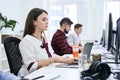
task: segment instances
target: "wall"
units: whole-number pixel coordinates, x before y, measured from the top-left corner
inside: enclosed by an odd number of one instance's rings
[[[92,40],[94,39],[98,39],[100,38],[103,25],[103,6],[104,0],[65,0],[67,1],[61,0],[63,1],[59,1],[63,3],[60,4],[66,4],[77,3],[78,7],[78,15],[77,13],[78,18],[77,21],[83,24],[83,29],[84,29],[82,33],[85,36],[81,37],[84,39],[82,40],[88,40],[88,39]],[[17,32],[17,33],[22,30],[24,29],[25,20],[28,13],[32,8],[36,7],[43,8],[48,11],[49,14],[50,6],[50,0],[11,0],[10,5],[8,1],[9,0],[3,0],[2,2],[1,0],[0,7],[0,12],[2,12],[2,14],[7,16],[9,18],[17,20],[20,23],[16,25],[15,32]],[[50,26],[48,30],[52,29],[50,28]]]
[[[78,4],[78,22],[82,23],[83,25],[83,31],[81,35],[83,35],[82,38],[82,40],[100,40],[102,34],[100,33],[102,33],[103,23],[103,18],[104,8],[103,10],[104,6],[104,0],[87,0],[83,2],[84,1],[80,0],[77,4]]]
[[[47,0],[11,0],[9,4],[8,0],[4,0],[0,2],[0,11],[3,15],[8,17],[8,19],[14,19],[18,21],[18,24],[16,25],[15,32],[18,33],[22,30],[24,29],[25,20],[28,13],[31,9],[36,7],[43,8],[44,8],[46,4],[44,2]]]
[[[8,0],[4,0],[0,2],[0,12],[1,12],[3,16],[7,16],[9,20],[10,19],[14,19],[19,22],[18,23],[16,26],[15,31],[15,32],[19,32],[22,28],[20,27],[23,27],[23,0],[11,0],[9,3]]]
[[[100,38],[102,34],[100,33],[102,33],[103,25],[103,20],[104,14],[103,16],[104,12],[104,1],[102,0],[91,0],[93,1],[89,0],[88,5],[88,22],[87,27],[88,25],[88,32],[89,30],[87,37],[91,39],[92,40],[96,40],[94,39],[99,40],[100,40]]]
[[[65,0],[67,1],[61,0],[57,0],[62,2],[61,3],[64,7],[64,4],[77,4],[77,22],[83,24],[83,31],[81,35],[82,40],[100,40],[100,37],[102,36],[101,32],[102,34],[103,23],[104,18],[103,20],[103,18],[104,14],[103,16],[104,12],[104,0]]]
[[[23,7],[23,12],[24,22],[25,20],[27,15],[29,11],[33,8],[43,8],[44,4],[44,2],[43,4],[44,0],[25,0],[23,1],[23,5],[24,9]]]

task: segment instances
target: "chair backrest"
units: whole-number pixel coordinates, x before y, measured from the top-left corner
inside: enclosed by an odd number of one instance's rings
[[[15,37],[9,37],[5,39],[4,44],[5,51],[7,56],[8,62],[10,68],[10,72],[16,75],[17,75],[18,72],[22,66],[23,62],[22,64],[22,58],[19,48],[19,44],[21,40]]]

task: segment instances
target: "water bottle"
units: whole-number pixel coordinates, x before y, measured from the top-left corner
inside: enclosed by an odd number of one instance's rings
[[[86,66],[85,65],[87,62],[87,54],[80,54],[79,57],[79,70],[80,72],[84,70],[86,70]]]
[[[94,43],[94,48],[97,49],[98,49],[99,43],[98,45],[98,40],[95,40]]]

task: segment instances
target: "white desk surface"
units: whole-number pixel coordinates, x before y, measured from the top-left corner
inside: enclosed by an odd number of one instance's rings
[[[59,63],[54,63],[50,65],[39,69],[32,73],[26,76],[25,77],[25,78],[32,79],[39,76],[44,75],[45,77],[37,79],[38,80],[80,80],[80,75],[79,68],[59,68],[55,66],[61,64]],[[106,80],[117,80],[115,79],[114,79],[112,73],[111,76]],[[119,65],[112,64],[114,65],[110,64],[110,65],[119,67],[117,66]],[[120,70],[116,70],[119,71],[120,73]],[[120,68],[120,65],[119,66]]]
[[[80,76],[79,69],[73,68],[58,68],[54,66],[58,64],[52,64],[46,67],[42,67],[44,68],[39,69],[36,71],[26,76],[25,78],[32,79],[39,76],[44,75],[45,77],[37,79],[38,80],[80,80]],[[114,79],[112,73],[111,76],[106,80],[117,80],[115,79]]]
[[[44,77],[36,80],[80,80],[79,75],[79,69],[77,68],[78,69],[74,68],[76,69],[72,68],[60,68],[54,67],[59,64],[55,63],[53,64],[52,64],[46,67],[41,68],[38,70],[26,76],[25,78],[28,78],[30,79],[43,75],[46,77]]]

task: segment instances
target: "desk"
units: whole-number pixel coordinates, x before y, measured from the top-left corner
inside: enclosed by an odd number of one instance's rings
[[[39,76],[44,75],[46,76],[44,77],[36,80],[80,80],[80,73],[78,68],[59,68],[55,66],[61,64],[59,63],[54,63],[50,65],[39,69],[36,71],[26,76],[25,77],[25,78],[32,79]],[[117,80],[113,78],[113,74],[111,74],[109,78],[106,80]],[[120,67],[120,65],[113,64],[108,64],[111,66],[115,66],[113,67],[117,66],[115,67]]]
[[[41,68],[34,72],[26,76],[25,78],[27,78],[31,79],[41,75],[45,75],[46,76],[37,80],[80,80],[79,75],[79,69],[67,68],[60,68],[54,67],[60,63],[54,63],[46,67]]]
[[[109,66],[110,67],[112,72],[120,72],[120,64],[115,64],[115,58],[114,60],[115,56],[116,55],[112,55],[110,51],[107,51],[107,49],[99,45],[98,48],[96,48],[94,47],[91,52],[91,54],[97,53],[101,54],[101,60],[102,62],[106,62]],[[109,78],[106,80],[117,80],[119,79],[114,79],[113,76],[113,74],[111,74]],[[117,61],[120,62],[120,60]],[[111,58],[111,59],[110,60],[110,58]]]
[[[25,78],[33,79],[33,78],[43,75],[44,75],[46,76],[37,80],[80,80],[80,76],[79,69],[65,68],[57,68],[54,66],[58,64],[52,64],[46,67],[42,67],[44,68],[39,69],[36,71],[26,76]],[[109,78],[106,80],[116,80],[118,79],[114,79],[112,73]]]

